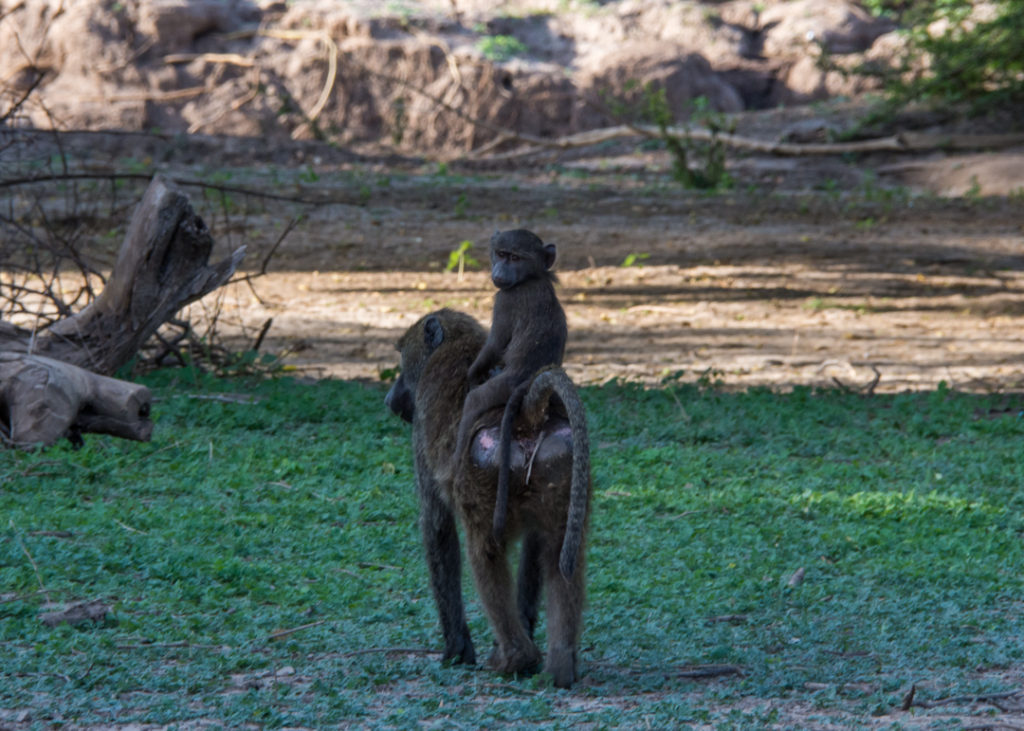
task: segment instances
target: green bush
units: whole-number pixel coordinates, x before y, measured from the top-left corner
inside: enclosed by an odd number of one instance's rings
[[[641,118],[658,126],[660,139],[672,156],[672,177],[686,188],[708,190],[724,190],[733,187],[734,183],[726,168],[725,146],[716,136],[721,133],[731,133],[733,128],[722,114],[711,109],[709,100],[703,96],[693,99],[691,119],[706,127],[713,133],[714,137],[710,143],[697,142],[685,135],[681,136],[672,133],[669,129],[676,121],[667,101],[666,90],[649,82],[643,87],[640,111]]]
[[[896,0],[874,0],[866,5],[877,14],[896,15],[908,30],[908,51],[897,74],[890,78],[887,87],[889,101],[897,106],[913,101],[949,105],[976,113],[1011,105],[1024,99],[1024,0],[995,0],[991,5],[991,12],[978,13],[972,0],[943,0],[900,2]]]

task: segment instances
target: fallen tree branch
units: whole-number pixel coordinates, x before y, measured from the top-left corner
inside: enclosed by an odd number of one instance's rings
[[[941,149],[995,149],[1024,144],[1024,134],[962,135],[938,135],[918,133],[901,133],[886,137],[847,142],[823,143],[794,143],[764,140],[697,127],[676,127],[667,127],[666,132],[673,136],[691,141],[719,143],[732,148],[764,154],[783,156],[830,156],[857,153],[882,152],[920,152]],[[652,139],[662,139],[662,133],[655,125],[619,125],[614,127],[591,130],[558,138],[546,139],[520,134],[510,130],[502,130],[502,138],[487,144],[489,148],[511,141],[524,142],[532,146],[484,157],[477,152],[469,158],[492,161],[512,159],[550,150],[566,150],[586,147],[614,140],[640,136]],[[494,125],[484,124],[488,128],[494,130]]]

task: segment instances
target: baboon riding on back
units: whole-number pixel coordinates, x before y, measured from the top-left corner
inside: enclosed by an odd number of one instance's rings
[[[385,399],[390,409],[413,425],[412,437],[425,552],[445,642],[444,660],[475,663],[475,651],[466,623],[461,591],[461,557],[455,518],[463,525],[474,582],[496,640],[486,666],[500,673],[528,673],[539,669],[542,657],[533,639],[542,589],[546,594],[548,652],[544,667],[558,687],[570,687],[579,674],[578,653],[585,590],[584,550],[590,498],[589,445],[583,408],[571,379],[558,367],[548,367],[509,388],[509,396],[474,413],[468,410],[469,424],[463,422],[465,400],[474,384],[469,373],[489,338],[472,317],[442,309],[419,320],[398,341],[402,373]],[[497,514],[503,416],[513,391],[517,399],[507,423],[507,506]],[[518,578],[513,582],[507,554],[512,542],[522,539]],[[466,443],[456,451],[460,430]]]

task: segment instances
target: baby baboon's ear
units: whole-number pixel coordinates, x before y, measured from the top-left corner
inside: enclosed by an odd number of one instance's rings
[[[551,243],[546,243],[543,248],[543,255],[545,267],[550,270],[554,264],[556,257],[556,249],[555,245]]]

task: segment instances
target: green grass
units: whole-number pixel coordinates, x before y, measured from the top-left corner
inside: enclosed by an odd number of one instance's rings
[[[593,430],[595,495],[589,556],[589,599],[583,643],[585,680],[571,692],[555,691],[543,677],[510,681],[479,670],[440,667],[437,656],[382,649],[442,647],[419,544],[407,426],[385,412],[382,388],[346,382],[218,381],[167,370],[145,379],[156,393],[154,442],[145,445],[92,436],[79,452],[62,445],[36,454],[0,452],[0,601],[0,709],[28,709],[34,725],[207,721],[220,725],[409,727],[452,719],[472,728],[508,721],[545,727],[675,725],[689,720],[749,729],[777,722],[774,712],[739,711],[742,698],[804,699],[821,716],[893,712],[912,683],[922,684],[919,698],[1003,689],[996,671],[1022,666],[1021,600],[1024,580],[1020,398],[947,392],[866,397],[833,391],[727,393],[680,384],[668,391],[615,384],[583,390]],[[38,619],[43,585],[52,601],[101,599],[113,608],[105,624],[48,628]],[[699,663],[737,663],[744,675],[711,681],[679,678],[676,668]],[[490,635],[467,578],[470,624],[481,656],[490,646]],[[246,393],[255,403],[194,397]],[[792,587],[787,580],[802,567],[804,580]]]

